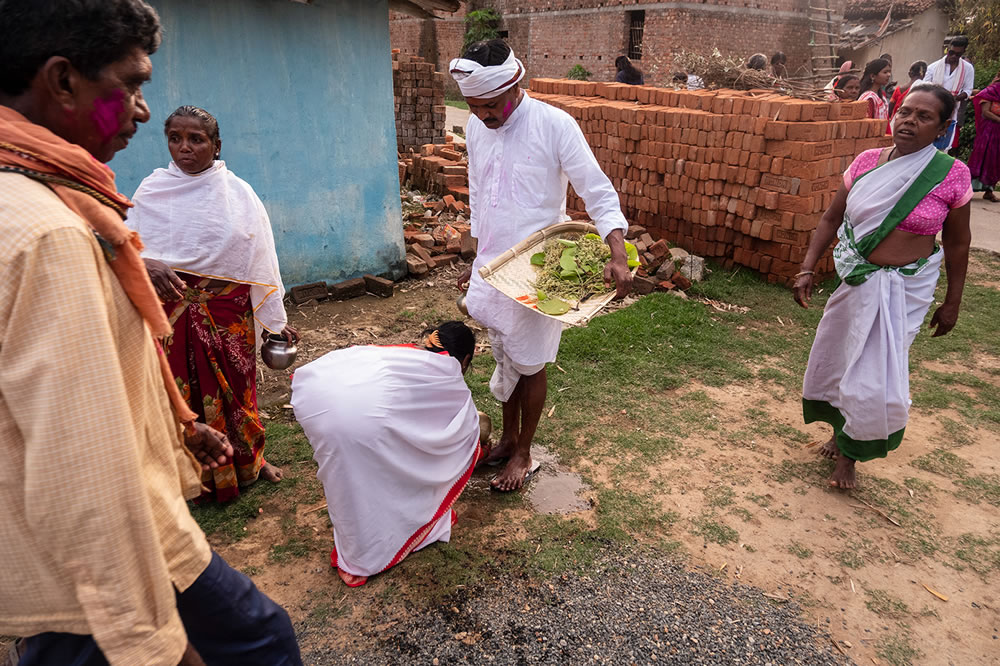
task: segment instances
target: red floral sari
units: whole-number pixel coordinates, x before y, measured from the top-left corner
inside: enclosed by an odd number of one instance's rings
[[[256,391],[256,352],[254,323],[249,285],[212,280],[183,273],[177,274],[188,286],[181,301],[167,303],[164,307],[174,330],[165,347],[170,367],[183,396],[201,421],[226,434],[235,451],[231,463],[203,473],[202,483],[208,488],[197,501],[205,501],[213,496],[221,503],[239,496],[239,486],[255,482],[263,465],[264,429],[258,414]]]

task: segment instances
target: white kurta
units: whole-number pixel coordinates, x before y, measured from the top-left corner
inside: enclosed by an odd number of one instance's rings
[[[470,316],[504,336],[504,352],[519,365],[530,366],[555,361],[562,328],[559,322],[525,308],[486,283],[479,275],[478,269],[535,232],[566,219],[566,199],[568,182],[585,202],[587,211],[603,239],[614,229],[627,229],[617,192],[601,169],[576,121],[566,112],[533,99],[526,92],[521,102],[502,127],[490,130],[473,114],[466,127],[468,151],[472,234],[478,239],[478,255],[474,264],[467,302]]]
[[[943,58],[929,65],[923,81],[941,85],[954,95],[964,92],[968,97],[972,97],[975,75],[974,65],[963,58],[953,70],[949,71],[949,67]],[[957,120],[958,109],[957,103],[950,120]]]
[[[451,529],[451,507],[466,484],[479,454],[479,416],[456,358],[407,347],[354,347],[329,353],[296,370],[293,378],[291,402],[296,416],[313,448],[333,527],[337,567],[355,576],[370,576],[393,566],[411,552],[438,541],[449,541]]]

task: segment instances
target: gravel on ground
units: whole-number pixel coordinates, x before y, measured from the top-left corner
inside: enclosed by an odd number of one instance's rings
[[[799,607],[792,601],[782,603],[766,598],[761,590],[686,569],[679,564],[654,557],[605,553],[587,575],[567,574],[542,582],[512,579],[502,586],[460,590],[439,606],[421,612],[380,632],[364,630],[357,636],[351,654],[304,653],[305,663],[321,666],[336,664],[536,664],[803,664],[818,665],[848,663],[834,648],[829,636],[803,621]]]

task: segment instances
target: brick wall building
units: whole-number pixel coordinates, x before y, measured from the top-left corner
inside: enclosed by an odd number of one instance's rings
[[[811,31],[807,12],[810,0],[713,0],[665,2],[646,0],[467,0],[466,10],[492,8],[502,16],[500,29],[527,68],[529,76],[562,77],[577,63],[592,73],[593,81],[610,81],[615,77],[614,60],[619,54],[631,55],[645,72],[648,84],[663,85],[671,81],[673,55],[682,50],[706,51],[716,47],[723,53],[746,57],[758,51],[769,55],[778,50],[786,52],[789,72],[809,68]],[[418,19],[397,15],[391,16],[390,33],[393,48],[434,61],[443,72],[449,60],[461,51],[465,11],[438,20]],[[844,0],[829,0],[834,17],[842,17]]]

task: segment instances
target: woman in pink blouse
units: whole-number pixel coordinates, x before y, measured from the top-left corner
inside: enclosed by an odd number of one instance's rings
[[[891,80],[891,63],[887,60],[881,58],[869,62],[866,66],[862,76],[860,85],[861,94],[857,101],[868,101],[868,118],[888,120],[888,104],[883,93],[883,88]]]
[[[821,448],[821,454],[837,461],[829,485],[845,489],[855,488],[855,463],[887,456],[902,440],[909,412],[908,350],[932,304],[942,262],[948,277],[947,295],[930,320],[934,338],[948,333],[956,324],[965,281],[970,243],[969,204],[972,194],[970,174],[966,165],[937,150],[932,143],[945,134],[955,103],[953,96],[941,86],[926,84],[912,88],[893,118],[893,147],[866,151],[857,157],[844,175],[844,181],[813,235],[795,285],[795,300],[805,308],[812,296],[815,263],[837,236],[833,259],[842,282],[827,302],[811,352],[803,386],[803,413],[806,422],[823,421],[833,426],[833,437]],[[942,246],[936,243],[937,233],[942,233]]]

